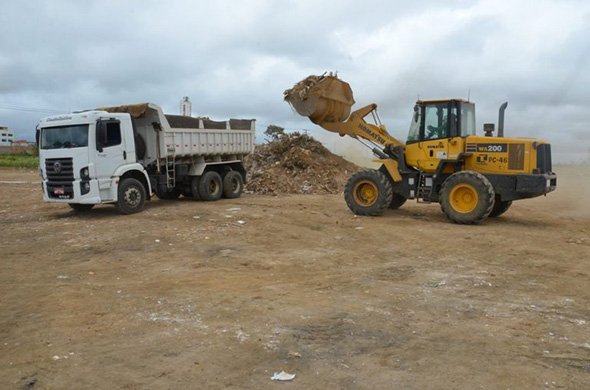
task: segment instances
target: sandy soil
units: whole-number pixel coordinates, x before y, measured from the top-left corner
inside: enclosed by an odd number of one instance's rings
[[[588,388],[590,381],[590,217],[588,168],[558,167],[559,189],[548,197],[516,202],[505,215],[479,226],[461,226],[448,223],[437,205],[407,204],[401,209],[376,218],[352,216],[340,195],[245,196],[237,200],[208,203],[186,200],[149,202],[144,213],[120,217],[112,206],[102,206],[78,215],[64,205],[42,203],[39,184],[5,184],[3,180],[37,181],[36,172],[0,169],[1,264],[0,273],[0,388],[106,388],[140,389],[147,388],[314,388],[493,389]],[[282,384],[269,380],[274,371],[296,373],[294,381]]]

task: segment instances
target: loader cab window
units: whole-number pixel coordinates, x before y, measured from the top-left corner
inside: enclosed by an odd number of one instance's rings
[[[429,104],[425,106],[424,131],[423,140],[430,140],[450,137],[449,136],[449,128],[453,125],[449,126],[450,119],[452,121],[456,129],[456,119],[457,117],[456,112],[449,115],[449,102],[444,102],[440,103]]]

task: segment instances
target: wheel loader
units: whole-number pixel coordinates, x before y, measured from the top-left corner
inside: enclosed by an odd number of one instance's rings
[[[372,150],[381,168],[363,170],[352,175],[345,186],[344,197],[349,208],[354,214],[375,216],[383,214],[388,208],[397,210],[410,198],[422,203],[438,202],[443,212],[450,221],[461,224],[478,224],[490,217],[497,217],[508,210],[513,201],[547,194],[556,189],[557,178],[552,168],[550,143],[530,138],[505,138],[503,133],[506,102],[500,106],[497,135],[493,136],[495,124],[483,124],[484,135],[476,135],[474,102],[464,99],[418,100],[414,106],[407,142],[403,143],[389,134],[379,118],[376,104],[370,104],[351,113],[354,100],[350,85],[332,74],[319,76],[309,76],[284,92],[284,98],[296,112],[326,130],[357,139]]]

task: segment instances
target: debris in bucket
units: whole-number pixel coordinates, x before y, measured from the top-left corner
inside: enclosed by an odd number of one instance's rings
[[[290,374],[284,371],[280,371],[282,372],[275,372],[271,378],[271,380],[276,381],[290,381],[294,379],[296,375],[294,374]]]
[[[248,181],[245,188],[248,193],[276,195],[281,194],[333,194],[342,192],[345,184],[351,174],[359,170],[358,166],[332,153],[319,142],[309,135],[296,132],[284,134],[271,142],[265,144],[257,145],[254,152],[245,158],[246,169],[249,174]]]

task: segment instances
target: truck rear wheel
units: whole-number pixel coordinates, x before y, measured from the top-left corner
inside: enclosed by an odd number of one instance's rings
[[[146,197],[146,191],[141,182],[133,178],[127,178],[120,181],[118,191],[118,199],[116,206],[119,212],[123,214],[130,214],[139,212],[143,210]]]
[[[190,197],[194,200],[200,200],[199,190],[199,186],[201,177],[199,176],[193,176],[190,182],[190,188],[188,188],[184,194],[186,196]]]
[[[175,188],[171,189],[168,189],[164,191],[158,190],[156,190],[156,195],[157,195],[159,199],[169,200],[173,200],[178,198],[180,196],[181,192],[179,189]]]
[[[355,173],[348,181],[345,187],[344,194],[346,203],[352,212],[358,215],[368,215],[375,216],[383,214],[392,202],[393,194],[391,183],[389,179],[381,172],[373,169],[369,169]]]
[[[440,202],[441,208],[449,220],[461,224],[478,224],[487,218],[490,214],[494,205],[494,192],[493,187],[487,178],[479,173],[472,171],[461,171],[455,173],[446,179],[442,186],[440,193]]]
[[[223,178],[223,197],[232,199],[240,197],[244,187],[243,178],[241,174],[237,171],[228,171]]]
[[[507,211],[510,207],[512,203],[512,201],[501,201],[501,199],[497,195],[495,201],[491,213],[490,211],[489,217],[497,217],[501,215]]]
[[[213,171],[208,171],[203,174],[200,178],[198,186],[198,192],[200,199],[207,201],[212,201],[220,199],[223,193],[221,176],[217,172]]]

